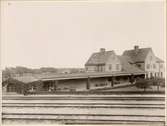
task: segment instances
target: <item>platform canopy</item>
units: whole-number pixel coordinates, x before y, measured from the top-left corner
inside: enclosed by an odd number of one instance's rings
[[[107,77],[110,77],[115,76],[113,77],[119,76],[123,76],[138,75],[143,75],[145,74],[144,70],[143,72],[132,72],[134,73],[125,72],[119,71],[121,72],[96,72],[82,73],[66,74],[60,74],[50,75],[44,76],[42,77],[41,75],[40,80],[42,81],[57,80],[61,80],[76,79],[82,79],[90,77],[91,78]]]
[[[27,76],[15,77],[11,79],[14,80],[15,80],[20,83],[27,84],[39,82],[46,81],[62,80],[79,79],[85,79],[89,77],[89,78],[93,78],[110,77],[122,76],[139,75],[145,75],[145,74],[144,70],[143,72],[136,72],[130,73],[132,72],[125,72],[121,71],[119,72],[90,72],[80,73],[64,74],[49,74],[45,75],[31,76]]]

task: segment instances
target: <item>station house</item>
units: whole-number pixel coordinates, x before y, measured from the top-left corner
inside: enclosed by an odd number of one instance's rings
[[[163,65],[164,62],[158,58],[154,56],[154,54],[151,48],[143,48],[139,49],[139,47],[135,46],[133,50],[126,50],[121,56],[117,55],[114,51],[107,51],[103,48],[98,52],[93,53],[85,64],[85,68],[86,72],[82,73],[62,74],[55,74],[42,76],[42,75],[30,77],[26,76],[22,77],[16,77],[12,79],[16,80],[18,80],[14,82],[18,82],[20,83],[16,83],[21,86],[15,86],[16,84],[13,84],[12,85],[13,81],[9,81],[7,80],[3,82],[3,90],[5,90],[5,92],[17,92],[21,92],[25,87],[30,91],[44,92],[73,91],[87,91],[102,88],[108,88],[116,86],[114,85],[130,83],[130,79],[140,77],[140,78],[159,77],[163,77],[164,74]],[[148,64],[153,67],[149,68],[148,70]]]

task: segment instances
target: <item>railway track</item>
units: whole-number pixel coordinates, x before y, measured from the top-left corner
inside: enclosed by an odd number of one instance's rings
[[[57,95],[55,96],[17,96],[3,97],[2,108],[3,106],[2,115],[2,119],[3,123],[7,124],[18,123],[35,123],[71,124],[133,124],[131,125],[137,124],[158,125],[163,126],[165,122],[165,97],[162,95],[69,95]]]

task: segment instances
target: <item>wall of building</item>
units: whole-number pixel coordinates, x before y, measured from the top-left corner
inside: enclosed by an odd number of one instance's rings
[[[88,90],[87,87],[87,82],[88,82],[87,78],[85,79],[80,79],[62,80],[58,81],[56,88],[59,91],[68,91],[72,90],[75,91],[73,90],[78,91],[83,91]],[[89,78],[89,87],[90,91],[92,89],[97,89],[102,88],[111,87],[111,77],[102,77],[100,78]],[[119,81],[121,83],[129,83],[129,78],[128,76],[126,77],[119,77],[119,79],[116,79],[115,77],[115,81]]]
[[[95,89],[107,87],[111,87],[111,83],[109,82],[107,78],[91,78],[90,81],[90,89]]]
[[[145,71],[147,72],[147,76],[148,78],[153,77],[155,77],[157,72],[158,72],[158,70],[156,62],[156,58],[153,52],[151,51],[150,51],[147,56],[145,60]]]
[[[122,70],[122,66],[120,61],[116,55],[113,55],[108,59],[108,61],[106,62],[106,65],[105,65],[105,71],[108,71],[109,72],[109,71],[121,71]],[[119,66],[118,69],[117,66]],[[110,67],[110,66],[112,66]],[[112,67],[112,68],[111,68]]]
[[[86,71],[89,72],[95,72],[97,68],[97,66],[93,65],[95,66],[90,66],[92,65],[88,66],[85,66]]]
[[[160,77],[165,78],[165,66],[163,62],[158,62],[156,63],[157,67],[157,76]]]
[[[57,86],[57,90],[65,91],[74,90],[79,91],[83,91],[87,90],[87,86],[85,85],[87,85],[87,81],[89,80],[85,79],[76,79],[78,80],[74,79],[76,80],[62,80],[58,82]],[[106,87],[110,87],[111,85],[107,80],[107,78],[90,78],[89,81],[89,89],[94,89]]]
[[[110,56],[107,61],[106,61],[104,65],[91,65],[85,66],[86,71],[89,72],[102,72],[107,71],[105,72],[114,71],[121,71],[122,69],[121,63],[119,59],[115,53],[111,53],[113,54],[111,55]]]
[[[81,91],[86,90],[86,87],[87,79],[74,79],[76,80],[72,79],[70,80],[59,80],[57,86],[56,85],[57,89],[57,90],[64,91],[68,91],[72,90]]]
[[[109,72],[110,71],[121,71],[122,68],[121,63],[119,59],[115,53],[113,53],[108,59],[105,65],[105,71]],[[118,66],[118,67],[117,68],[117,66]]]

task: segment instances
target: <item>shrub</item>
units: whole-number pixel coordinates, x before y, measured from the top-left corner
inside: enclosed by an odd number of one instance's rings
[[[136,80],[136,84],[135,84],[137,88],[145,89],[143,90],[146,91],[146,89],[150,87],[150,81],[147,79],[139,78],[141,79],[138,79]]]
[[[165,87],[165,79],[163,78],[153,78],[149,79],[138,79],[136,82],[136,87],[141,88],[145,89],[144,90],[144,91],[151,86],[157,86],[157,90],[159,91],[159,87],[162,86],[160,87]]]
[[[165,79],[163,78],[155,78],[150,80],[151,85],[157,86],[157,90],[159,90],[159,86],[164,87],[165,87]]]
[[[165,87],[165,78],[159,78],[158,80],[160,84],[161,87]]]

